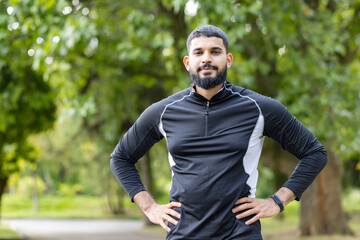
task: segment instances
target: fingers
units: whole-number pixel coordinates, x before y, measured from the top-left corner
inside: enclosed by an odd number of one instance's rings
[[[254,216],[251,219],[245,222],[246,225],[249,225],[255,222],[260,219],[261,215],[262,214],[258,211],[260,210],[254,209],[250,209],[240,214],[236,215],[237,220],[238,219],[242,219],[250,216]]]
[[[171,230],[168,226],[167,222],[168,223],[170,223],[174,225],[175,227],[178,223],[178,221],[168,215],[163,215],[162,219],[163,220],[159,222],[160,226],[164,228],[167,232],[170,232]]]
[[[167,216],[166,219],[166,221],[174,225],[175,227],[178,223],[178,221],[173,218],[169,216]]]
[[[244,198],[239,199],[234,203],[237,205],[239,205],[232,209],[232,212],[235,213],[256,207],[255,202],[254,204],[254,199],[246,197]]]
[[[168,209],[164,212],[168,215],[170,215],[175,217],[179,219],[180,219],[181,216],[180,213],[179,213],[176,211],[172,209]]]
[[[245,197],[243,198],[241,198],[236,201],[235,204],[241,204],[246,203],[253,202],[254,199],[253,198]]]
[[[179,202],[170,202],[172,203],[167,204],[171,206],[171,208],[176,207],[180,208],[181,207],[181,203]]]
[[[232,209],[232,212],[235,213],[246,210],[246,209],[250,209],[256,207],[252,204],[245,203],[240,205],[239,205]]]
[[[241,213],[236,215],[236,218],[239,219],[244,218],[249,216],[254,215],[258,213],[258,210],[254,208],[250,208],[246,211],[244,211]],[[233,209],[233,213],[237,213],[234,211]]]
[[[254,223],[260,219],[261,218],[259,214],[256,215],[252,218],[244,223],[247,225],[250,225]]]
[[[247,197],[239,199],[234,203],[236,204],[240,204],[231,210],[234,214],[240,212],[242,213],[236,215],[237,220],[238,219],[242,219],[250,216],[255,215],[254,217],[244,223],[247,225],[249,225],[257,221],[260,217],[259,213],[259,209],[257,209],[253,199]]]
[[[249,225],[255,222],[261,218],[265,218],[274,216],[275,215],[279,212],[276,205],[272,201],[268,199],[264,200],[264,199],[249,198],[245,197],[238,200],[237,200],[235,204],[240,204],[235,207],[232,210],[233,214],[240,213],[236,215],[237,220],[238,219],[242,219],[247,217],[251,217],[251,219],[247,220],[244,224]]]
[[[159,223],[160,225],[165,231],[169,232],[172,230],[165,224],[166,223],[162,221]]]
[[[174,225],[175,227],[178,223],[178,220],[174,219],[173,217],[180,219],[181,216],[180,213],[172,209],[172,208],[176,207],[180,208],[181,207],[181,203],[177,202],[172,202],[168,204],[162,206],[163,210],[163,214],[161,215],[161,219],[158,223],[165,231],[170,232],[171,230],[167,225],[167,223],[170,223]]]

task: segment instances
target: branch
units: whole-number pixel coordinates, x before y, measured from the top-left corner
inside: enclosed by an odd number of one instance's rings
[[[161,0],[157,0],[157,3],[159,11],[164,14],[170,19],[171,19],[171,25],[169,28],[170,33],[171,31],[174,38],[174,47],[176,50],[175,52],[176,56],[175,56],[180,62],[181,64],[183,56],[180,55],[182,47],[184,46],[180,46],[180,42],[182,45],[181,39],[186,37],[187,35],[187,27],[185,21],[185,10],[183,6],[180,9],[176,14],[174,11],[174,7],[169,9],[165,6],[164,5]],[[185,69],[186,68],[181,68],[183,71],[187,73]]]
[[[326,8],[332,12],[336,12],[335,11],[337,7],[337,4],[335,0],[329,0],[327,5]]]
[[[313,9],[317,11],[319,6],[319,0],[305,0],[303,1]]]

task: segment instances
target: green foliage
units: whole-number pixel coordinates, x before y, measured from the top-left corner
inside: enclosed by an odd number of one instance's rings
[[[5,178],[19,169],[18,160],[23,159],[34,161],[36,154],[33,147],[27,141],[27,137],[31,134],[42,131],[51,127],[55,117],[55,111],[56,107],[54,101],[56,95],[44,78],[43,72],[33,68],[33,61],[31,58],[33,51],[32,47],[36,42],[40,43],[43,39],[35,35],[36,30],[41,31],[41,26],[38,30],[35,23],[30,23],[31,15],[41,15],[40,12],[31,12],[39,9],[29,6],[25,6],[27,1],[23,2],[17,6],[10,6],[13,2],[0,2],[1,9],[0,14],[0,25],[2,30],[0,32],[0,42],[1,46],[0,57],[0,172],[1,178]]]
[[[59,112],[59,116],[58,120],[55,124],[53,129],[39,135],[35,135],[30,138],[33,143],[41,150],[38,156],[36,166],[38,175],[45,180],[46,189],[46,193],[70,195],[75,194],[85,193],[97,195],[104,193],[99,180],[94,173],[100,173],[104,167],[97,165],[96,160],[98,152],[97,146],[94,144],[87,134],[81,131],[81,115],[76,115],[76,111],[63,108]]]
[[[83,188],[81,184],[75,184],[71,185],[67,184],[61,184],[60,182],[59,187],[59,194],[62,196],[66,196],[70,197],[83,192]]]
[[[19,181],[15,188],[16,190],[16,192],[15,192],[17,195],[29,198],[31,198],[31,197],[33,193],[34,183],[36,181],[36,192],[37,190],[39,194],[42,194],[43,193],[45,189],[45,185],[43,180],[39,177],[36,177],[36,180],[32,177],[28,176],[21,178],[21,181]]]
[[[6,175],[21,169],[19,158],[36,163],[35,167],[45,186],[45,192],[50,193],[66,192],[70,195],[76,192],[98,195],[124,195],[109,169],[109,155],[122,135],[133,123],[144,109],[154,102],[189,86],[188,74],[183,67],[182,58],[186,53],[186,38],[190,31],[201,24],[213,24],[219,26],[228,34],[230,42],[229,50],[234,56],[234,64],[228,72],[229,81],[278,99],[332,150],[346,159],[358,159],[360,139],[358,124],[360,117],[359,73],[360,65],[359,51],[360,41],[360,3],[354,0],[340,1],[260,1],[240,1],[226,0],[202,1],[168,0],[112,1],[108,0],[76,1],[13,0],[0,2],[0,136],[0,160]],[[164,141],[152,150],[151,156],[156,182],[156,194],[166,202],[170,176]],[[274,180],[273,172],[264,169],[260,194],[267,195],[272,188],[266,185]],[[53,129],[39,135],[32,134],[51,128],[57,116]],[[28,172],[24,172],[18,176],[21,180]],[[29,134],[31,145],[27,142]]]

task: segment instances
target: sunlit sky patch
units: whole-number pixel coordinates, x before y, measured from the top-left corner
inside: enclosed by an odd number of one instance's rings
[[[7,8],[7,12],[10,16],[13,12],[14,10],[14,8],[10,6],[10,7]]]
[[[191,16],[195,16],[197,13],[197,11],[200,6],[199,2],[197,2],[193,0],[189,0],[186,4],[185,9],[185,14]]]

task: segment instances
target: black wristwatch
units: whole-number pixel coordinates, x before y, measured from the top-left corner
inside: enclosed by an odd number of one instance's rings
[[[285,209],[284,208],[283,204],[279,197],[275,194],[271,196],[271,197],[280,208],[280,212],[281,212]]]

